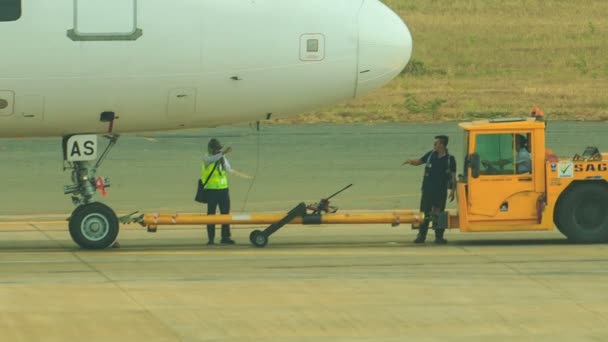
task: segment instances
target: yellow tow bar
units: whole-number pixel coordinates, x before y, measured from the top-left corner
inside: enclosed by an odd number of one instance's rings
[[[306,204],[300,203],[286,214],[238,214],[216,215],[168,213],[146,213],[134,219],[128,219],[124,222],[136,222],[147,228],[149,232],[156,232],[158,225],[190,225],[223,224],[237,225],[266,224],[271,225],[262,231],[256,230],[250,234],[250,242],[258,247],[264,247],[268,242],[268,237],[287,224],[317,225],[322,224],[389,224],[396,226],[402,223],[418,227],[425,215],[416,210],[400,210],[388,213],[334,213],[324,214],[318,213],[308,214]],[[449,229],[451,218],[447,213],[437,219],[438,225]]]

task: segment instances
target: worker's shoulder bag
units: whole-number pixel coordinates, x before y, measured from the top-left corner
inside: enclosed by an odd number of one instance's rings
[[[447,186],[448,189],[452,189],[454,184],[453,183],[450,169],[451,167],[451,162],[452,156],[448,153],[446,151],[447,163],[446,172]],[[430,168],[431,164],[431,159],[434,155],[437,159],[437,155],[432,149],[429,153],[429,157],[427,158],[425,168]]]
[[[195,197],[195,201],[201,203],[207,203],[208,201],[208,192],[206,188],[205,190],[205,186],[208,182],[211,176],[215,170],[217,166],[217,162],[216,162],[211,172],[206,179],[204,183],[202,182],[200,176],[197,182],[197,191]]]

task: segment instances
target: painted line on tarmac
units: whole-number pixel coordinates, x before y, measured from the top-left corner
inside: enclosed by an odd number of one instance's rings
[[[422,249],[426,249],[426,252],[432,252],[433,256],[442,255],[450,255],[457,254],[462,255],[461,249],[455,248],[435,247],[423,248],[413,248],[401,249],[401,247],[409,247],[407,243],[400,244],[396,243],[384,243],[379,245],[359,244],[348,245],[349,250],[330,250],[317,248],[309,246],[314,249],[304,250],[298,248],[278,250],[257,250],[259,249],[237,250],[218,249],[206,250],[157,250],[153,251],[147,250],[127,250],[115,249],[111,251],[106,250],[100,251],[77,251],[55,247],[42,250],[29,251],[9,249],[0,250],[0,255],[26,255],[51,253],[68,254],[76,253],[84,257],[107,257],[118,258],[126,256],[215,256],[219,257],[232,256],[304,256],[312,255],[315,256],[340,256],[359,255],[382,256],[407,255],[421,255]],[[360,250],[356,248],[365,248],[380,249],[388,248],[391,250]],[[12,261],[0,261],[0,263],[12,263]]]
[[[0,226],[13,225],[41,225],[48,224],[52,225],[57,224],[66,224],[67,221],[11,221],[7,222],[0,222]]]
[[[409,253],[401,251],[385,252],[368,252],[355,251],[351,252],[329,252],[303,253],[299,252],[291,253],[224,253],[220,254],[205,252],[176,253],[144,252],[127,252],[117,253],[112,256],[117,257],[112,259],[104,258],[102,260],[90,259],[91,257],[110,256],[107,254],[96,254],[88,253],[84,255],[78,254],[82,257],[86,257],[89,263],[94,264],[100,263],[127,264],[131,262],[130,258],[121,262],[121,257],[162,257],[177,257],[178,259],[161,260],[156,258],[143,261],[138,261],[138,263],[177,262],[201,262],[199,258],[190,259],[194,257],[211,257],[215,256],[224,258],[229,257],[260,257],[283,256],[297,257],[314,256],[337,257],[341,256],[348,257],[359,255],[370,257],[387,257],[392,256],[401,257],[419,255],[415,253]],[[52,261],[37,259],[31,260],[6,260],[0,261],[0,265],[21,264],[67,264],[78,263],[78,261]],[[434,255],[444,257],[458,255],[453,253],[443,253]],[[30,259],[32,254],[27,254]],[[72,253],[66,252],[66,256]],[[262,259],[261,262],[269,259]],[[0,253],[1,254],[10,254],[8,253]]]
[[[314,249],[309,251],[286,250],[282,251],[273,250],[265,251],[257,251],[253,250],[249,251],[228,251],[224,250],[204,251],[116,251],[111,253],[97,252],[89,252],[85,255],[106,256],[115,256],[119,257],[122,255],[152,256],[156,255],[193,256],[199,255],[204,256],[275,256],[279,255],[292,256],[306,256],[311,255],[318,256],[322,255],[329,256],[342,256],[359,255],[382,256],[407,255],[419,255],[421,251],[419,249],[413,250],[397,250],[393,249],[390,251],[363,251],[359,250],[337,251],[331,251]],[[438,248],[433,248],[433,254],[437,255],[454,254],[455,249],[439,251]],[[370,245],[348,245],[354,248],[370,247]],[[385,244],[379,247],[387,247]]]

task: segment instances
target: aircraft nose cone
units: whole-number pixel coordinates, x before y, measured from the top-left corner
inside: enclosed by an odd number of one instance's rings
[[[398,15],[378,0],[365,0],[359,13],[359,55],[356,97],[362,96],[386,84],[401,72],[410,60],[412,52],[412,39],[410,31]]]

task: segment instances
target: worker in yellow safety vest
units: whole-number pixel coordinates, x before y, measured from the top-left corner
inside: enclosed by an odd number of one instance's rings
[[[230,214],[230,200],[227,174],[231,169],[229,162],[225,155],[233,150],[231,147],[223,148],[218,139],[212,138],[208,144],[208,155],[203,159],[201,174],[201,180],[204,184],[205,196],[207,203],[207,215],[214,215],[218,206],[221,214]],[[233,244],[236,242],[231,239],[230,225],[224,223],[221,228],[221,244]],[[207,224],[208,241],[207,245],[213,245],[215,236],[215,224]]]

